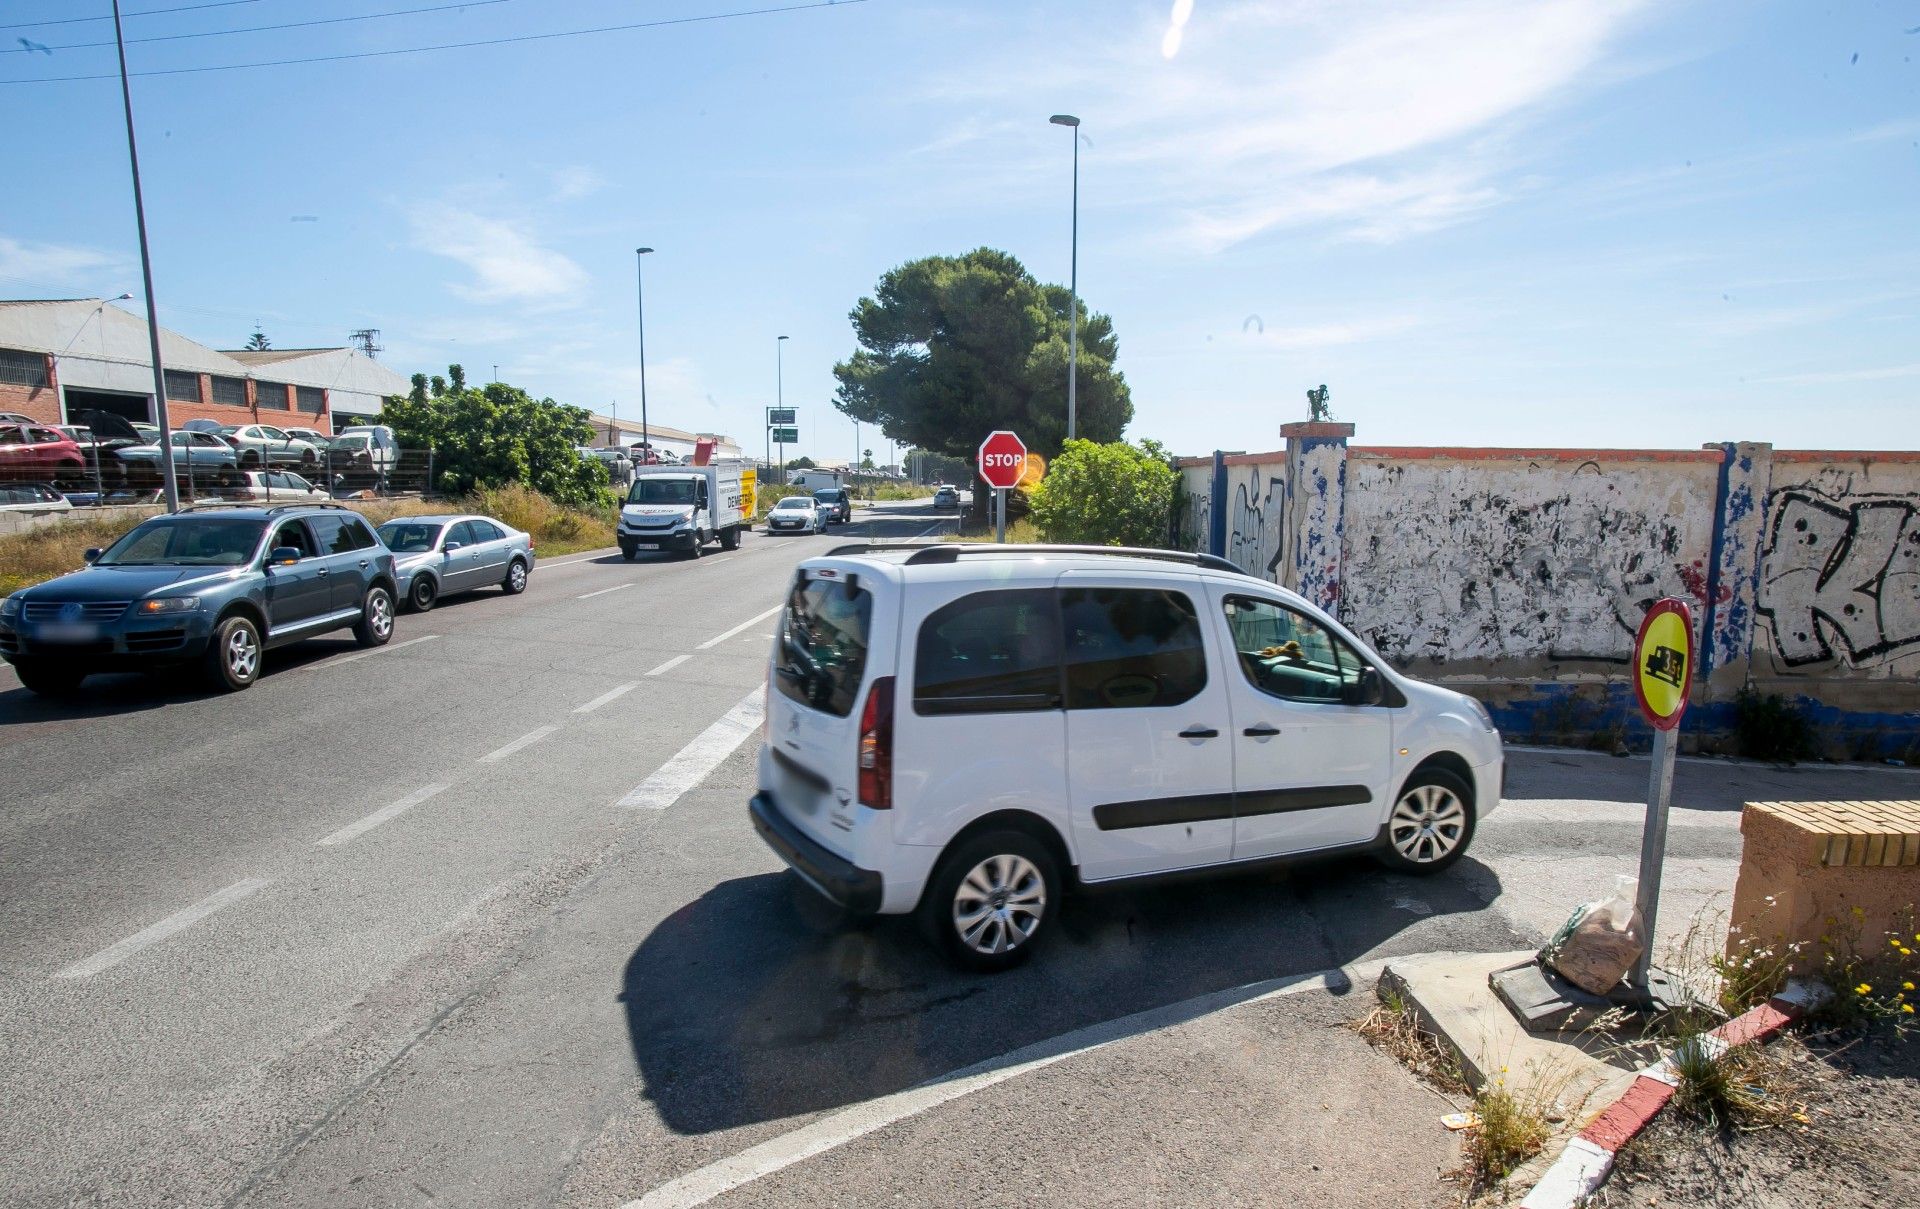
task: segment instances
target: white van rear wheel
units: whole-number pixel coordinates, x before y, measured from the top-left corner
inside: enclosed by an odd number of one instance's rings
[[[1020,831],[995,831],[971,837],[949,851],[930,880],[920,907],[922,924],[955,963],[969,969],[991,972],[1008,968],[1024,960],[1058,908],[1061,888],[1057,866],[1044,843]]]

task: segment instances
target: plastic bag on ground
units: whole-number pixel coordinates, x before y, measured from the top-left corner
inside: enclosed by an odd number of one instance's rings
[[[1645,951],[1644,923],[1636,908],[1637,878],[1618,876],[1611,897],[1579,905],[1539,953],[1541,962],[1581,989],[1593,995],[1604,995],[1615,989]]]

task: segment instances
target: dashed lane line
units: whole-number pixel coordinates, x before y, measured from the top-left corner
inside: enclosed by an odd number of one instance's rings
[[[199,922],[218,911],[251,895],[269,884],[267,879],[251,878],[235,883],[56,973],[55,977],[70,980],[88,978],[116,965],[144,949]]]
[[[342,827],[317,841],[317,846],[339,846],[392,819],[446,790],[449,786],[445,784],[430,784],[354,822]]]
[[[547,737],[559,729],[558,725],[549,725],[538,728],[479,758],[478,763],[487,764],[500,762]]]
[[[288,669],[291,672],[307,671],[328,669],[370,657],[402,649],[438,639],[443,636],[438,634],[430,634],[399,642]]]
[[[725,632],[699,644],[696,650],[710,649],[744,632],[750,627],[780,611],[783,605],[774,606]]]
[[[617,699],[638,687],[638,682],[633,682],[619,686],[572,710],[576,714],[585,714],[593,712]]]
[[[699,784],[746,740],[758,733],[764,713],[764,688],[755,688],[732,709],[695,738],[619,801],[618,806],[641,809],[666,810],[685,793]]]
[[[645,674],[649,677],[653,677],[661,675],[685,662],[691,658],[691,653],[685,653],[669,659]]]
[[[634,586],[632,582],[627,582],[579,595],[576,599],[587,599],[626,589]]]

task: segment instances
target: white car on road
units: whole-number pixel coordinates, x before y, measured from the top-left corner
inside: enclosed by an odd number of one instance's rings
[[[1347,850],[1371,852],[1396,871],[1430,873],[1456,862],[1502,794],[1503,746],[1488,712],[1474,698],[1400,675],[1354,634],[1301,596],[1207,556],[1098,548],[945,544],[916,548],[853,545],[800,564],[771,651],[766,729],[750,816],[761,836],[808,884],[855,913],[915,913],[959,964],[996,970],[1025,957],[1071,887],[1248,867]]]

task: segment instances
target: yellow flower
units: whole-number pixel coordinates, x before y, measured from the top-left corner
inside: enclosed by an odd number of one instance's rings
[[[1903,990],[1910,991],[1915,990],[1915,984],[1911,981],[1905,981],[1902,985]]]
[[[1863,996],[1871,992],[1872,988],[1870,984],[1863,982],[1855,987],[1856,994]]]
[[[1902,1007],[1902,1011],[1906,1013],[1911,1014],[1915,1012],[1915,1007],[1911,1004],[1904,1004]]]
[[[1851,908],[1852,914],[1857,918],[1864,918],[1864,910],[1857,906]]]

